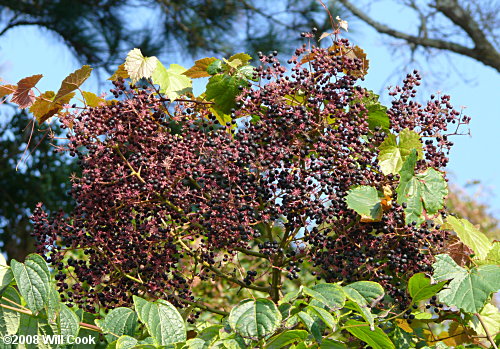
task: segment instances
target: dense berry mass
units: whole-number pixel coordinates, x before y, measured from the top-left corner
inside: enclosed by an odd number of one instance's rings
[[[363,60],[344,54],[352,49],[347,40],[340,40],[330,49],[313,48],[310,53],[302,46],[288,62],[293,66],[288,74],[275,55],[261,55],[262,65],[255,70],[260,83],[250,87],[243,86],[230,122],[220,124],[209,103],[192,100],[171,102],[149,87],[126,87],[123,80],[116,81],[112,93],[119,99],[112,104],[67,115],[62,121],[69,129],[69,153],[79,158],[83,175],[72,178],[72,195],[77,205],[72,213],[48,217],[39,206],[33,217],[39,250],[58,271],[58,285],[66,301],[95,312],[95,305],[111,308],[130,304],[132,294],[166,299],[179,306],[194,298],[191,292],[197,275],[205,280],[229,275],[219,271],[240,252],[264,259],[280,270],[287,270],[289,279],[298,279],[302,263],[310,262],[316,275],[328,282],[370,280],[381,282],[394,299],[404,305],[408,301],[400,286],[414,273],[429,270],[433,252],[446,241],[446,235],[432,224],[406,225],[403,210],[393,195],[380,222],[362,222],[358,214],[347,207],[345,200],[348,190],[356,185],[369,185],[381,190],[391,188],[394,194],[399,176],[382,174],[377,161],[378,147],[388,133],[407,129],[417,131],[424,139],[425,157],[416,164],[419,171],[431,167],[440,170],[447,162],[446,153],[452,144],[445,135],[450,123],[458,126],[469,121],[452,109],[447,96],[434,98],[424,106],[413,100],[420,78],[417,72],[407,76],[402,87],[391,92],[394,100],[388,112],[390,128],[370,125],[365,101],[371,94],[357,84],[363,74]],[[249,270],[244,277],[231,277],[242,286],[254,283],[259,273]],[[299,60],[306,53],[304,64]]]

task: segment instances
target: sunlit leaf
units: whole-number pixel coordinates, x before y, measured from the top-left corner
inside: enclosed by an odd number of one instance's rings
[[[132,81],[132,83],[135,83],[142,78],[150,78],[153,72],[156,68],[159,62],[156,57],[147,57],[143,56],[139,48],[133,48],[127,55],[125,62],[124,67]]]
[[[445,230],[450,230],[454,231],[463,243],[472,249],[477,256],[481,259],[485,259],[492,246],[488,238],[476,227],[466,219],[460,219],[450,215],[447,217],[446,222],[441,228]]]
[[[55,96],[53,100],[54,102],[58,102],[72,92],[79,88],[87,79],[90,76],[92,69],[89,65],[84,65],[79,69],[75,71],[66,77],[62,82],[61,86]]]
[[[382,212],[381,199],[379,192],[375,188],[368,186],[359,186],[349,190],[346,198],[346,202],[349,208],[352,209],[361,215],[361,221],[366,222],[373,222],[380,221],[382,217]]]
[[[102,106],[107,104],[107,101],[103,98],[102,98],[91,92],[86,91],[82,91],[82,94],[86,104],[90,107],[95,107]]]
[[[217,60],[216,58],[212,57],[207,57],[202,59],[196,60],[194,66],[193,66],[182,74],[185,75],[189,77],[194,79],[195,78],[210,77],[211,75],[207,72],[207,68],[208,68],[210,64]]]
[[[19,108],[23,109],[31,106],[35,99],[35,95],[31,89],[34,87],[43,76],[42,74],[39,74],[21,79],[17,84],[17,88],[12,97],[11,102],[18,104]]]
[[[154,84],[160,85],[160,93],[164,93],[169,99],[174,100],[192,91],[192,80],[182,73],[186,72],[185,68],[179,65],[175,64],[170,65],[169,69],[166,69],[159,61],[156,68],[153,72],[151,77]]]
[[[13,85],[7,84],[5,85],[0,85],[0,98],[13,93],[17,90],[17,85]]]
[[[120,64],[117,69],[114,73],[108,80],[115,81],[119,79],[120,78],[126,79],[129,78],[129,75],[126,69],[125,68],[125,63]]]

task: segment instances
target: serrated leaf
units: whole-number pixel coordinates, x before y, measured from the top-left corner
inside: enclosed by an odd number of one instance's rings
[[[17,87],[10,102],[18,104],[19,108],[23,109],[31,106],[35,99],[33,91],[31,90],[38,82],[43,76],[42,74],[39,74],[21,79],[17,84]]]
[[[379,102],[379,96],[370,90],[365,90],[366,95],[361,98],[355,98],[351,103],[351,105],[358,103],[362,104],[367,110],[366,117],[370,130],[374,130],[378,127],[387,132],[389,132],[390,125],[390,121],[389,117],[387,113],[387,108]]]
[[[65,104],[68,104],[70,100],[74,97],[75,93],[73,92],[68,94],[56,101],[55,100],[54,91],[47,91],[39,97],[37,97],[34,103],[30,108],[30,110],[36,118],[38,123],[41,124],[47,120],[51,117],[60,112]]]
[[[90,76],[92,69],[89,65],[84,65],[79,69],[75,71],[66,77],[62,82],[61,86],[55,96],[52,102],[58,102],[71,93],[80,87]]]
[[[424,273],[417,273],[412,276],[409,281],[408,286],[408,291],[414,303],[431,298],[433,296],[443,288],[446,282],[442,282],[435,284],[431,284],[430,278],[426,277]]]
[[[335,331],[337,322],[331,313],[323,308],[312,305],[310,305],[305,308],[308,313],[310,314],[314,314],[315,316],[320,318],[324,323],[327,326],[334,331]]]
[[[36,314],[48,304],[50,281],[50,272],[44,259],[40,256],[36,254],[31,254],[25,260],[24,264],[12,259],[11,266],[16,282],[18,288],[22,296],[25,300],[27,304],[27,308]]]
[[[182,74],[185,75],[189,77],[194,79],[195,78],[209,77],[212,75],[207,72],[207,68],[211,65],[210,64],[217,60],[216,58],[212,57],[207,57],[202,59],[196,60],[194,66],[193,66]]]
[[[415,148],[406,159],[400,171],[400,182],[397,189],[398,199],[398,204],[406,203],[405,214],[405,222],[409,224],[414,221],[420,223],[424,220],[423,216],[423,208],[428,214],[435,215],[444,205],[444,199],[448,193],[447,184],[442,174],[434,169],[430,168],[419,174],[414,174],[414,169],[417,157]]]
[[[352,209],[361,215],[361,220],[364,222],[375,222],[380,221],[382,217],[382,213],[381,198],[378,191],[374,187],[368,186],[359,186],[349,190],[345,200],[349,208]]]
[[[494,241],[491,248],[486,257],[482,262],[484,262],[490,264],[500,264],[500,241]]]
[[[134,295],[133,300],[135,309],[140,320],[146,327],[149,333],[154,339],[158,345],[166,345],[186,341],[186,328],[182,317],[174,306],[168,302],[162,300],[158,300],[154,302],[149,302],[144,299]]]
[[[160,92],[166,95],[169,99],[174,100],[192,91],[192,80],[188,77],[182,74],[187,70],[180,65],[174,64],[170,65],[169,69],[166,69],[159,61],[156,68],[152,74],[152,79],[153,83],[160,86]]]
[[[484,322],[487,329],[490,334],[499,333],[500,331],[500,314],[499,310],[495,305],[488,303],[484,307],[479,314]],[[486,332],[485,332],[484,328],[476,315],[474,315],[469,323],[476,333],[481,336],[486,336]]]
[[[60,316],[61,310],[61,305],[60,296],[59,294],[52,283],[49,286],[49,293],[48,300],[47,304],[45,308],[46,308],[47,319],[50,324],[55,324],[57,320]]]
[[[138,318],[136,313],[132,309],[121,307],[112,310],[106,315],[104,319],[100,320],[96,320],[97,325],[103,330],[103,333],[107,333],[105,336],[108,342],[116,341],[116,336],[120,336],[125,335],[133,336],[135,332],[136,328],[138,324]]]
[[[103,98],[102,98],[91,92],[86,91],[82,91],[82,94],[84,99],[87,106],[92,107],[96,107],[103,106],[107,104],[107,101]]]
[[[223,70],[223,64],[222,60],[218,59],[215,60],[208,65],[207,70],[206,70],[209,75],[214,75],[222,72]]]
[[[259,80],[258,76],[254,75],[256,74],[256,71],[254,67],[250,65],[246,65],[241,67],[237,69],[238,74],[249,80],[253,81],[257,81]]]
[[[454,231],[463,243],[472,249],[477,256],[481,259],[485,259],[487,256],[492,246],[488,238],[476,227],[466,219],[460,219],[450,215],[447,217],[446,222],[442,227],[443,230],[450,230]]]
[[[358,311],[369,324],[371,328],[374,328],[374,316],[371,312],[370,306],[371,308],[384,297],[384,291],[382,286],[375,282],[367,281],[360,281],[344,286],[343,290],[347,298],[354,304],[354,309]]]
[[[300,311],[296,316],[306,327],[310,333],[311,333],[316,341],[320,343],[322,340],[322,335],[325,328],[323,321],[318,317],[315,316],[314,319],[309,313],[302,311]]]
[[[320,346],[320,349],[347,349],[348,347],[344,344],[340,342],[335,341],[330,339],[327,339],[323,340]]]
[[[124,67],[132,81],[133,85],[142,78],[147,79],[151,77],[153,72],[157,67],[158,63],[160,63],[155,56],[151,57],[147,57],[143,56],[141,50],[137,48],[133,48],[127,55],[124,65]]]
[[[124,335],[119,337],[116,341],[115,348],[118,349],[130,349],[136,347],[136,346],[139,342],[136,338],[126,335]]]
[[[241,85],[246,86],[247,84],[246,79],[236,76],[231,76],[224,74],[218,74],[211,77],[206,87],[205,95],[207,100],[212,100],[216,103],[213,108],[224,114],[230,114],[232,108],[235,108],[236,104],[236,97],[242,92],[237,88]]]
[[[346,296],[341,286],[331,283],[322,283],[313,286],[309,289],[317,293],[317,294],[321,295],[323,300],[316,298],[317,296],[312,298],[316,299],[332,310],[337,310],[342,308],[345,304]]]
[[[308,336],[308,332],[303,330],[289,330],[269,339],[266,349],[280,349],[285,347],[296,342],[305,340]]]
[[[281,314],[275,304],[271,300],[260,298],[255,300],[246,300],[242,301],[235,307],[231,311],[228,320],[228,322],[232,329],[244,337],[253,338],[263,338],[273,333],[278,327],[282,319]]]
[[[479,267],[475,267],[468,270],[457,265],[451,257],[445,254],[440,254],[435,257],[436,261],[433,265],[434,271],[434,278],[438,281],[451,280],[447,287],[438,294],[439,300],[449,306],[455,306],[469,313],[475,313],[481,310],[492,293],[497,292],[500,288],[500,266],[496,265],[484,265]]]
[[[7,84],[3,85],[0,85],[0,98],[13,93],[17,90],[17,85]]]
[[[186,342],[187,349],[208,349],[212,347],[211,345],[219,338],[219,330],[224,326],[218,325],[214,325],[206,328],[201,331],[195,338],[191,339]]]
[[[361,340],[369,345],[374,349],[395,349],[394,345],[390,339],[384,331],[377,326],[372,332],[368,325],[369,324],[354,320],[348,320],[345,325],[345,329],[357,338]]]
[[[67,306],[61,302],[60,308],[61,306],[60,319],[60,334],[66,336],[70,336],[77,337],[80,328],[78,316]]]
[[[241,65],[246,65],[252,58],[251,56],[245,53],[238,53],[233,55],[227,60],[230,62],[237,60],[241,61]]]
[[[20,324],[20,313],[6,308],[0,307],[0,336],[8,335],[12,335],[16,334],[19,328]],[[21,304],[21,299],[17,291],[12,287],[8,287],[2,295],[2,299],[0,299],[0,304],[8,305],[9,306],[13,306],[13,304],[7,300],[10,300],[18,304]]]
[[[417,159],[423,159],[423,152],[422,145],[420,141],[420,135],[414,131],[407,129],[403,129],[399,135],[399,142],[397,142],[395,135],[391,134],[388,135],[378,149],[380,150],[378,157],[379,166],[385,175],[392,174],[397,174],[401,169],[403,164],[413,149],[417,149]]]
[[[120,64],[117,69],[114,73],[108,80],[115,81],[119,79],[120,78],[126,79],[129,78],[129,75],[126,69],[125,68],[125,63]]]

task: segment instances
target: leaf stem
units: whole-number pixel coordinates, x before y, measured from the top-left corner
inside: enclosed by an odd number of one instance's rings
[[[481,324],[483,328],[488,339],[492,345],[494,349],[498,349],[498,347],[492,337],[482,317],[479,313],[477,313],[473,314],[477,317]]]

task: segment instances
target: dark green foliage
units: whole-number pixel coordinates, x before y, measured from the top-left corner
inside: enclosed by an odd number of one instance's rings
[[[15,113],[11,116],[6,116],[8,110],[5,106],[1,121],[0,155],[0,214],[0,238],[2,245],[1,249],[6,252],[9,258],[15,258],[21,260],[33,249],[33,241],[30,235],[32,228],[29,218],[32,209],[40,201],[46,202],[51,211],[70,207],[69,197],[66,193],[70,187],[67,182],[69,175],[77,169],[67,158],[58,154],[42,132],[34,132],[30,142],[30,147],[24,157],[33,152],[27,161],[27,166],[21,165],[19,171],[16,171],[16,167],[21,160],[31,131],[30,117],[24,111]],[[57,133],[58,128],[53,126]]]

